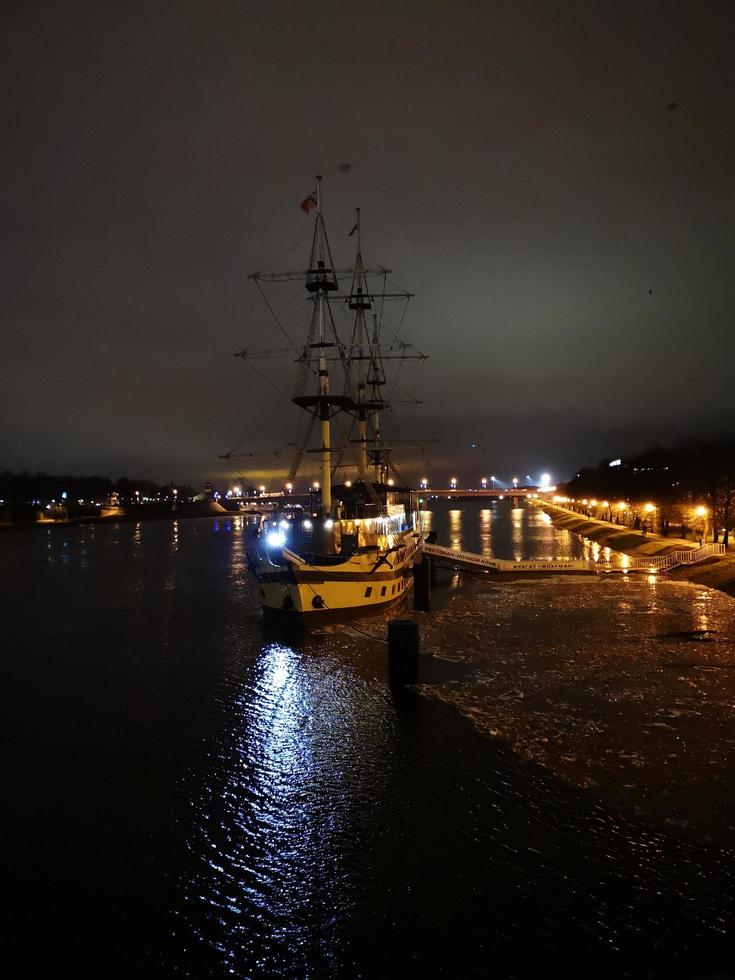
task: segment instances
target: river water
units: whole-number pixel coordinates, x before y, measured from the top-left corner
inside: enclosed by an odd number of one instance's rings
[[[652,578],[573,576],[504,580],[440,573],[432,613],[419,613],[424,659],[419,687],[394,695],[387,688],[386,615],[325,629],[299,640],[265,628],[247,571],[242,522],[236,518],[8,532],[0,539],[0,567],[8,731],[6,894],[13,908],[9,931],[29,973],[69,966],[76,976],[227,977],[478,976],[729,976],[735,888],[732,779],[735,742],[735,601],[698,586]],[[531,508],[449,501],[424,516],[441,543],[509,558],[578,557],[587,546]]]

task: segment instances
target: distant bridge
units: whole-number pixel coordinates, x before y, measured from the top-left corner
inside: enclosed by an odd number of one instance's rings
[[[484,498],[492,498],[496,499],[529,497],[534,498],[546,496],[556,488],[522,487],[506,489],[474,489],[470,488],[464,489],[445,489],[423,488],[419,491],[425,498],[456,499],[462,500]]]

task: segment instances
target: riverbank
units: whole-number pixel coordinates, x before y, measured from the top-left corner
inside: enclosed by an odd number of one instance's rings
[[[121,508],[115,512],[104,514],[92,514],[78,513],[68,517],[58,518],[48,517],[39,511],[39,518],[32,520],[0,521],[0,530],[37,528],[66,527],[84,525],[97,525],[145,521],[190,519],[206,517],[217,517],[236,516],[241,512],[229,510],[216,501],[194,501],[176,505],[176,510],[168,503],[157,503]]]
[[[590,518],[548,501],[529,500],[530,504],[540,507],[549,516],[555,526],[572,532],[616,551],[632,556],[646,557],[665,556],[676,551],[689,551],[698,549],[696,543],[680,538],[665,537]],[[735,555],[726,555],[720,558],[715,558],[694,566],[682,566],[669,573],[672,578],[692,582],[715,588],[735,598]]]

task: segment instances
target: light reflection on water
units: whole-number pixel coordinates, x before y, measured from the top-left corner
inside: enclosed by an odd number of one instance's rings
[[[438,587],[434,612],[420,616],[423,647],[447,673],[426,679],[421,693],[392,698],[386,687],[385,615],[297,640],[268,631],[260,619],[257,592],[248,575],[243,527],[235,519],[73,529],[10,540],[1,561],[3,610],[23,689],[40,690],[39,710],[12,714],[27,751],[28,787],[9,801],[22,817],[48,813],[48,775],[33,753],[38,744],[60,761],[53,831],[41,816],[17,837],[17,883],[28,878],[28,860],[50,868],[32,906],[40,934],[54,920],[70,933],[76,890],[96,895],[85,907],[85,938],[115,926],[146,975],[221,976],[485,975],[490,956],[499,976],[524,976],[531,947],[543,955],[550,975],[562,975],[553,957],[611,967],[616,975],[657,976],[666,957],[691,953],[703,964],[735,908],[731,855],[720,848],[735,822],[727,781],[733,765],[733,671],[663,666],[668,662],[725,662],[735,642],[732,602],[705,589],[658,580],[546,579],[507,584],[463,576],[451,594]],[[429,514],[443,544],[455,537],[470,551],[492,547],[501,557],[580,556],[582,544],[536,515],[506,503]],[[117,924],[142,902],[150,920],[151,938]],[[669,634],[690,629],[715,629],[713,643],[688,643]],[[69,759],[78,781],[69,787]],[[71,856],[60,874],[60,852]]]
[[[556,529],[543,511],[526,506],[514,508],[509,498],[502,501],[494,499],[488,507],[486,502],[465,501],[459,505],[453,501],[450,507],[440,501],[427,501],[427,509],[421,513],[421,526],[424,531],[435,530],[439,537],[439,543],[457,550],[474,551],[504,559],[567,558],[587,557],[584,545],[577,536],[568,531]]]

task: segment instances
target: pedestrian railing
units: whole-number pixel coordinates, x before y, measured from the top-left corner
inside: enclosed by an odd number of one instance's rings
[[[678,550],[665,556],[633,557],[615,551],[615,559],[585,559],[555,558],[528,560],[508,560],[424,543],[420,547],[421,552],[446,564],[484,571],[519,572],[560,572],[583,571],[595,573],[639,571],[653,573],[664,572],[680,565],[693,564],[725,554],[724,544],[710,544],[691,550]]]
[[[634,557],[628,556],[621,553],[615,553],[616,561],[599,561],[595,564],[603,567],[598,570],[638,570],[656,572],[669,570],[680,565],[694,564],[726,554],[724,544],[708,544],[695,549],[687,550],[678,550],[664,556]]]

